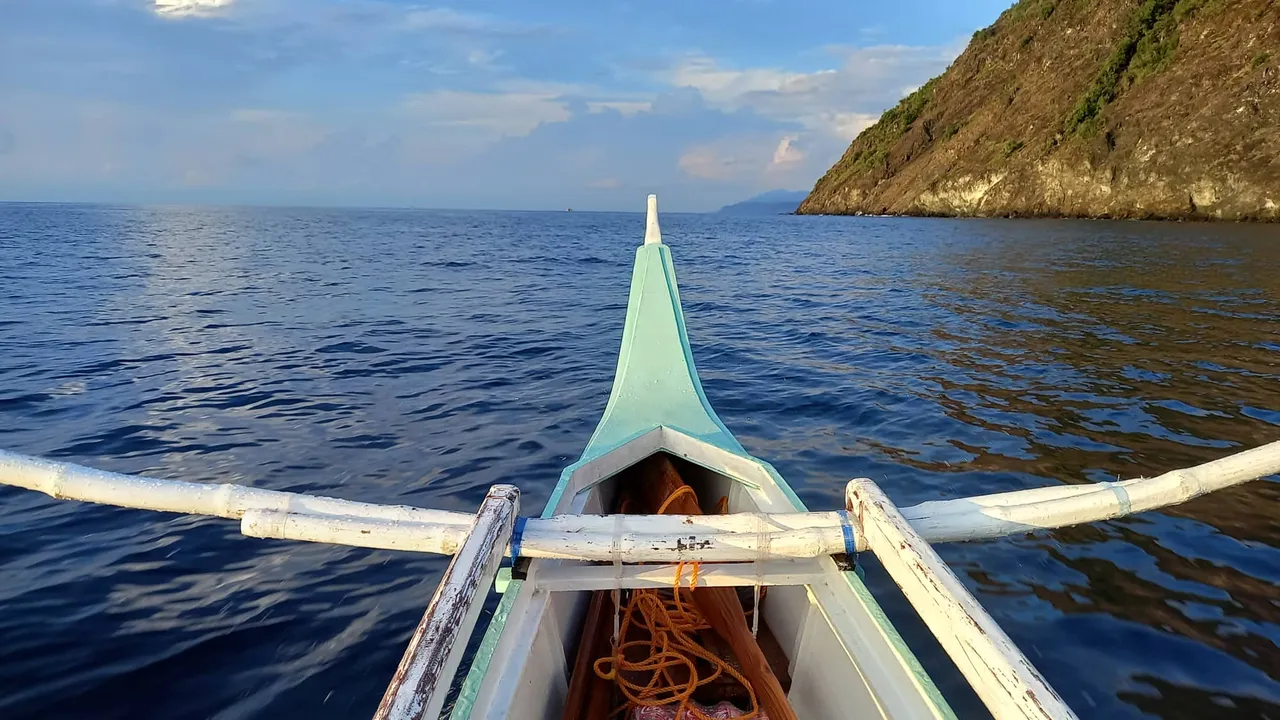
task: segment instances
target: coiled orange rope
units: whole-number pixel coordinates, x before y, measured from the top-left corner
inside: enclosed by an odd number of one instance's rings
[[[729,675],[746,689],[750,709],[740,717],[745,720],[756,717],[759,711],[755,692],[745,677],[724,660],[702,647],[695,634],[710,627],[694,607],[681,597],[683,592],[693,592],[698,581],[699,563],[691,562],[677,564],[674,584],[671,590],[633,589],[623,610],[618,642],[614,646],[611,656],[598,659],[592,669],[600,678],[614,682],[627,701],[613,712],[613,716],[634,707],[678,705],[676,720],[691,718],[702,720],[706,717],[691,700],[699,687],[714,681],[723,674]],[[682,493],[694,493],[690,486],[683,486],[668,497],[659,509],[659,515]],[[626,641],[633,624],[649,634],[647,639]],[[704,678],[699,675],[696,659],[702,659],[712,666],[713,672]],[[643,660],[635,661],[627,659],[627,650],[641,648],[647,652]],[[688,589],[680,587],[686,566],[692,567]],[[687,671],[687,679],[678,680],[672,670],[681,668]],[[648,678],[643,684],[632,678]]]
[[[663,515],[670,505],[682,495],[687,494],[693,496],[695,503],[697,499],[696,493],[691,486],[683,485],[669,495],[660,506],[656,514]],[[678,581],[676,586],[678,588]]]

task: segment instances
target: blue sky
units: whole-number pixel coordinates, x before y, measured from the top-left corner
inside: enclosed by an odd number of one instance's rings
[[[992,23],[1009,0],[813,0],[693,0],[639,3],[580,0],[505,1],[444,4],[366,0],[0,0],[0,200],[359,205],[551,209],[629,209],[642,207],[645,193],[659,192],[665,209],[703,211],[773,188],[807,189],[879,112],[948,65],[976,29]]]

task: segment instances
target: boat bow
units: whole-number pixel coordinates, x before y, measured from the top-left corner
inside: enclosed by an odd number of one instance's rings
[[[687,335],[671,253],[666,244],[648,239],[636,252],[622,342],[612,390],[605,411],[582,456],[581,462],[597,458],[630,441],[660,427],[667,427],[712,445],[744,455],[745,451],[717,416],[706,397],[696,371]]]

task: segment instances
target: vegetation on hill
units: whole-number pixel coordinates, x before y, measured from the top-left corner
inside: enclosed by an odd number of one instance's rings
[[[1280,220],[1280,52],[1280,0],[1020,0],[989,27],[975,33],[969,46],[944,73],[910,94],[855,139],[843,156],[819,181],[799,209],[800,213],[1131,217]]]

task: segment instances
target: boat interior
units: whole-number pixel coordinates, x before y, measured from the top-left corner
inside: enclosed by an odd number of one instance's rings
[[[770,573],[750,569],[758,563],[741,563],[746,581],[736,584],[744,609],[751,611],[759,585],[761,613],[757,641],[798,718],[951,717],[950,711],[854,573],[844,572],[830,556],[812,559],[783,561],[793,566],[792,572],[777,574],[777,561],[770,563]],[[493,650],[486,668],[474,667],[452,718],[522,718],[556,720],[565,716],[565,704],[592,589],[563,590],[539,581],[539,575],[563,574],[565,566],[585,564],[576,561],[532,560],[528,568],[509,608],[500,608],[494,619],[500,636],[485,638]],[[749,465],[736,468],[734,476],[711,467],[726,465],[713,457],[694,462],[688,453],[659,448],[630,465],[585,483],[579,478],[555,501],[554,513],[605,514],[613,512],[645,463],[653,462],[655,454],[665,456],[694,491],[704,514],[723,512],[793,512],[800,503],[770,467],[753,459]],[[727,677],[700,689],[694,699],[707,705],[726,700],[743,710],[749,709],[745,692]]]

